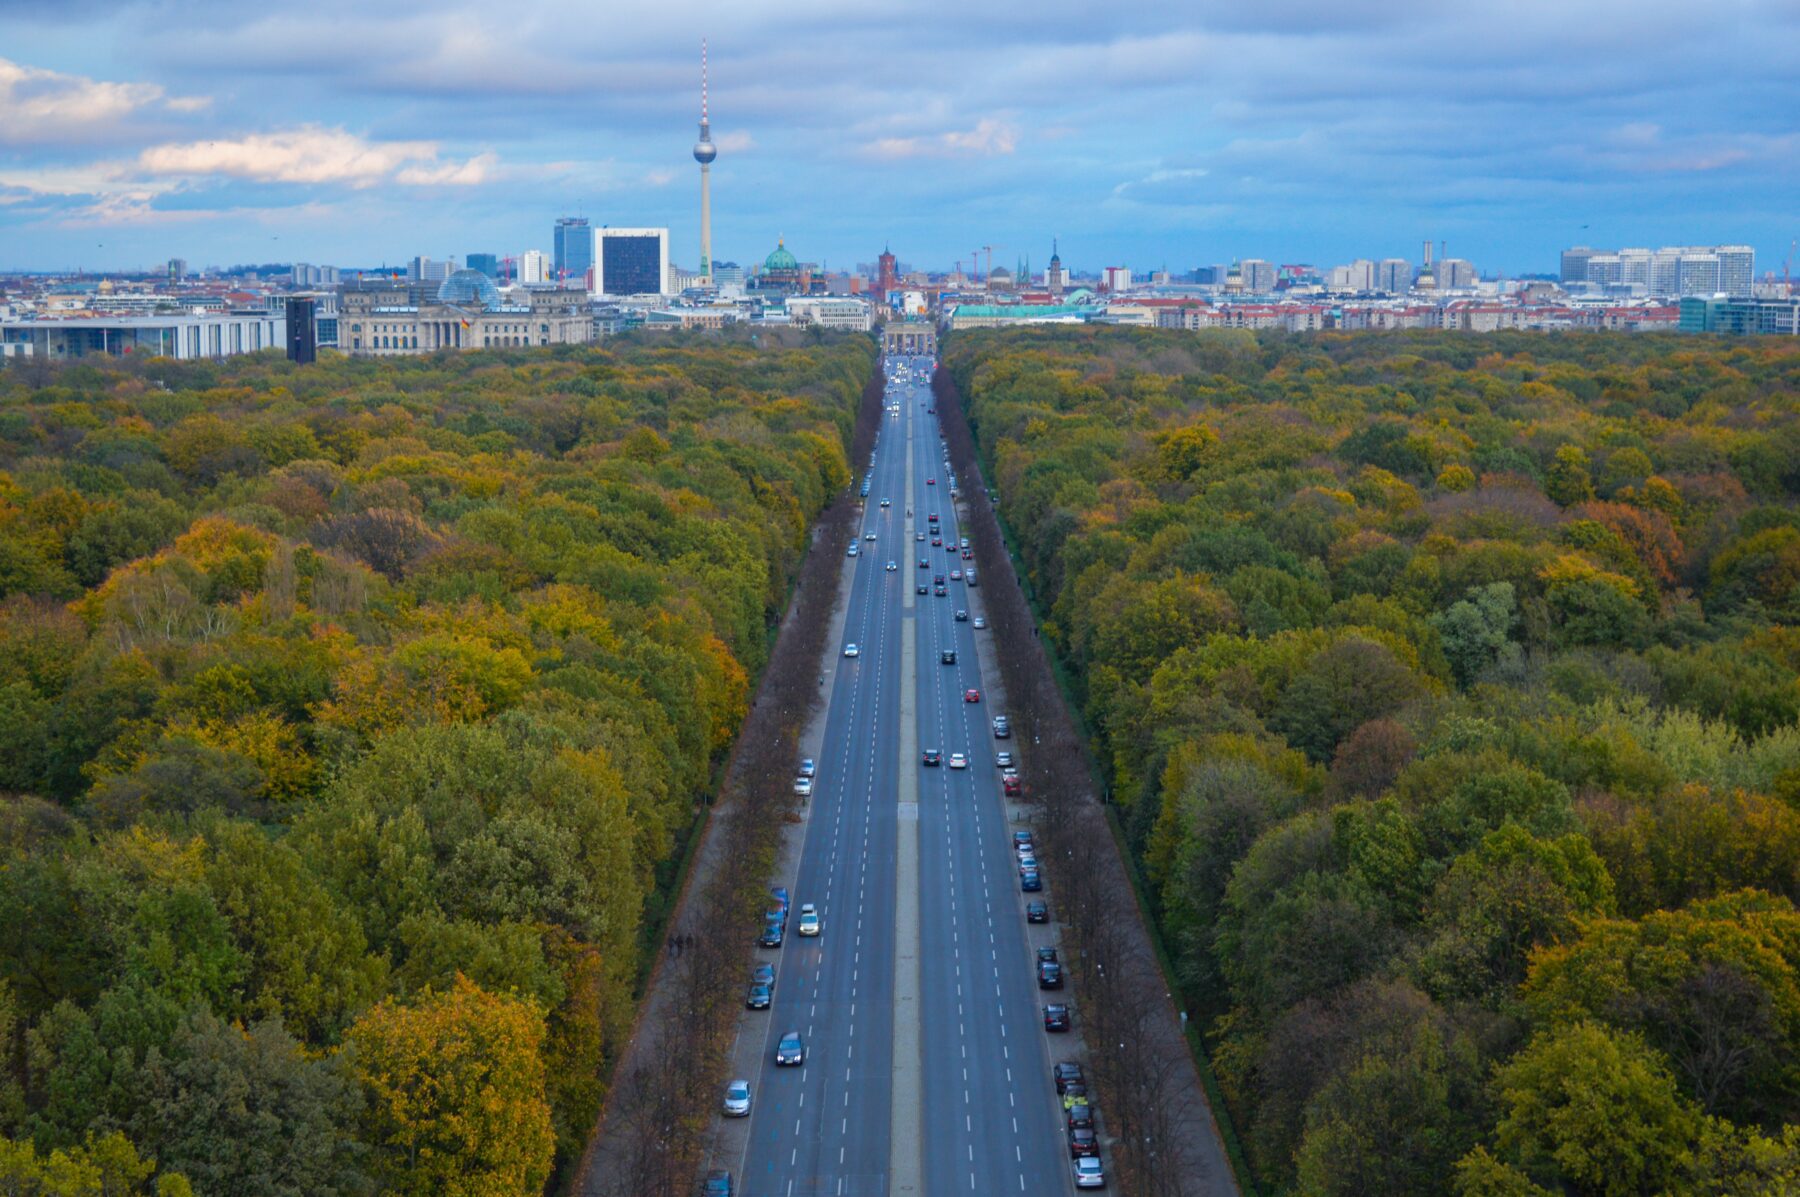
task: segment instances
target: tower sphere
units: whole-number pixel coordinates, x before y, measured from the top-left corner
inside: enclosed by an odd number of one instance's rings
[[[708,164],[714,161],[718,155],[715,145],[708,139],[703,139],[696,143],[693,150],[693,155],[696,161],[702,164]]]

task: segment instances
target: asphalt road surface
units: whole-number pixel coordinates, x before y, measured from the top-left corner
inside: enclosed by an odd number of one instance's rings
[[[755,1100],[736,1186],[747,1197],[890,1197],[1074,1193],[1062,1115],[1048,1075],[1053,1056],[1043,1028],[1039,993],[995,751],[1030,747],[993,738],[990,721],[995,714],[972,622],[980,594],[948,576],[971,565],[956,550],[960,533],[929,383],[930,361],[915,357],[886,397],[900,412],[885,414],[873,464],[852,463],[872,475],[858,547],[842,640],[858,645],[857,657],[837,660],[827,707],[825,733],[797,874],[788,880],[793,910],[810,901],[821,911],[822,935],[799,938],[795,912],[783,947],[757,951],[778,969],[773,1008],[748,1017],[751,1036],[765,1037],[752,1080]],[[775,1067],[775,1041],[793,1029],[805,1036],[806,1060],[802,1067]],[[1054,1037],[1057,1059],[1075,1054],[1075,1035]],[[944,766],[924,768],[918,749],[940,750]],[[936,511],[943,547],[931,547],[929,513]],[[915,593],[941,573],[947,594]],[[965,770],[947,767],[958,751],[968,759]],[[940,663],[945,648],[956,649],[956,664]],[[981,690],[981,702],[964,701],[968,689]]]

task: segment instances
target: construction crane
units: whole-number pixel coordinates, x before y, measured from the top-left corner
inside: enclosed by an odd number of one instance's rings
[[[986,271],[984,275],[984,279],[991,279],[992,265],[992,255],[995,247],[991,245],[983,245],[982,249],[986,256]]]

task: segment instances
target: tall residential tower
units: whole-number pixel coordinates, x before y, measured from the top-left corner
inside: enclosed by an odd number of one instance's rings
[[[707,45],[703,38],[702,51],[702,106],[698,139],[693,149],[693,156],[700,166],[701,198],[701,242],[700,273],[707,285],[713,283],[710,219],[710,164],[716,159],[717,151],[711,139],[708,117],[707,68]]]

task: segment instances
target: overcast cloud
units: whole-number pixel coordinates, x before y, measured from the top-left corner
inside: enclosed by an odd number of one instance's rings
[[[636,4],[534,0],[419,6],[331,0],[278,8],[226,0],[0,0],[0,268],[141,267],[177,255],[196,265],[298,260],[349,265],[548,248],[555,217],[582,213],[598,224],[671,226],[676,260],[697,259],[696,135],[699,37],[711,40],[716,257],[759,260],[781,235],[799,256],[839,267],[870,260],[887,243],[907,262],[935,268],[991,244],[995,264],[1046,260],[1053,235],[1074,267],[1186,268],[1248,256],[1327,265],[1357,257],[1415,256],[1427,236],[1489,271],[1553,270],[1561,246],[1741,242],[1756,246],[1759,270],[1778,269],[1800,227],[1800,0],[1509,0],[1501,4],[1336,1],[1097,4],[1085,0],[888,3],[812,0]]]

